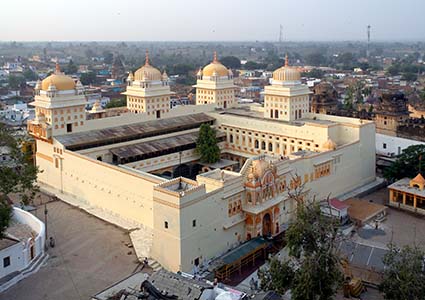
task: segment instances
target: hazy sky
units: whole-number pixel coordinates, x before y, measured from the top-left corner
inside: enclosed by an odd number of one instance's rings
[[[270,1],[258,0],[96,0],[1,0],[0,5],[0,40],[34,41],[43,40],[56,41],[73,40],[88,41],[92,40],[161,41],[216,41],[279,40],[279,25],[282,24],[285,40],[305,41],[310,40],[366,40],[366,27],[369,23],[372,27],[372,40],[425,40],[425,0],[274,0]]]

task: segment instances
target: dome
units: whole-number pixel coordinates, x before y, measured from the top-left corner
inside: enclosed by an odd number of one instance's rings
[[[56,69],[55,73],[49,76],[43,80],[41,84],[41,88],[43,91],[47,91],[51,85],[55,86],[56,90],[71,90],[75,89],[75,81],[70,77],[62,73],[61,72],[58,64],[56,64]]]
[[[335,142],[331,141],[333,140],[329,138],[328,139],[322,146],[323,149],[330,150],[335,150],[337,146]]]
[[[273,80],[282,81],[300,81],[301,77],[301,75],[299,71],[295,68],[294,67],[290,67],[288,63],[288,58],[286,55],[285,60],[285,65],[279,68],[273,72]]]
[[[217,56],[215,51],[214,53],[214,58],[212,62],[208,65],[203,68],[202,72],[203,76],[214,76],[215,73],[216,75],[217,76],[227,76],[230,74],[229,73],[228,69],[217,60]]]
[[[149,58],[149,54],[147,50],[146,52],[146,56],[145,65],[138,69],[134,74],[134,79],[137,80],[142,81],[147,80],[158,81],[162,80],[162,75],[160,71],[154,67],[150,65]]]
[[[269,164],[263,159],[256,159],[258,160],[254,160],[252,164],[253,169],[253,173],[256,178],[260,178],[264,175],[265,171],[269,168]]]

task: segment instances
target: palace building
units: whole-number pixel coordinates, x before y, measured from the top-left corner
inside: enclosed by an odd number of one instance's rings
[[[309,89],[301,83],[299,70],[286,64],[274,72],[271,85],[266,87],[264,106],[256,104],[238,105],[235,99],[232,73],[214,56],[213,62],[200,70],[196,86],[196,105],[179,106],[171,109],[169,103],[170,89],[167,76],[152,66],[147,56],[146,64],[128,78],[127,97],[128,112],[112,117],[88,118],[83,108],[85,103],[82,87],[57,69],[55,73],[38,84],[35,98],[36,118],[28,124],[28,130],[37,140],[36,162],[42,171],[38,179],[41,186],[53,192],[60,198],[85,204],[89,212],[99,211],[135,225],[132,234],[140,234],[133,242],[138,257],[150,256],[168,270],[190,272],[232,249],[259,236],[276,236],[283,232],[293,217],[295,203],[289,198],[288,191],[303,184],[305,193],[320,198],[339,196],[375,181],[375,124],[371,121],[309,113]],[[222,159],[214,164],[203,164],[195,150],[199,129],[202,124],[210,124],[216,131]]]
[[[235,97],[235,89],[238,87],[234,85],[232,71],[228,69],[218,61],[216,52],[214,54],[213,61],[208,65],[198,71],[197,76],[197,83],[194,87],[196,88],[196,104],[214,104],[218,108],[226,108],[234,106],[236,102]]]

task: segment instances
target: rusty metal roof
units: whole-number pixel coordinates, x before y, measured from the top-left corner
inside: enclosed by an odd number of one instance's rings
[[[203,123],[215,121],[215,119],[203,113],[195,114],[170,118],[149,121],[97,130],[93,130],[85,132],[73,133],[56,137],[55,138],[68,149],[73,150],[79,150],[134,140],[153,136],[185,130],[198,127]]]

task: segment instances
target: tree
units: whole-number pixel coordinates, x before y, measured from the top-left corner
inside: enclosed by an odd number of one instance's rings
[[[292,280],[287,279],[290,274],[286,269],[290,264],[286,263],[282,266],[279,266],[285,276],[276,274],[270,270],[267,274],[269,277],[270,287],[277,292],[277,288],[282,289],[290,287],[293,300],[325,300],[332,299],[341,285],[343,277],[340,264],[340,260],[337,253],[337,233],[339,222],[335,219],[323,215],[321,209],[320,203],[313,199],[309,201],[303,190],[303,185],[299,186],[300,178],[297,176],[291,180],[296,183],[293,190],[288,191],[289,198],[297,203],[296,214],[296,219],[289,227],[286,233],[287,246],[289,250],[289,254],[295,261],[293,269],[293,276]],[[279,268],[275,266],[274,269]]]
[[[78,67],[74,64],[73,60],[71,59],[68,64],[66,68],[65,69],[65,73],[68,74],[74,74],[78,71]]]
[[[310,54],[309,54],[305,57],[307,64],[315,66],[320,66],[326,64],[326,57],[320,52],[315,52]]]
[[[389,167],[384,170],[384,176],[387,180],[392,181],[407,177],[412,178],[416,176],[419,172],[419,169],[425,170],[425,145],[413,145],[403,150],[403,151],[398,157],[396,161]]]
[[[216,136],[216,131],[208,124],[202,124],[200,127],[199,134],[198,138],[196,142],[196,152],[200,157],[200,161],[206,163],[213,163],[217,162],[220,158],[220,150],[218,146],[218,142]]]
[[[113,53],[109,51],[104,51],[103,53],[104,63],[107,64],[112,64],[113,60]]]
[[[26,82],[25,78],[22,76],[9,75],[8,81],[9,87],[13,90],[17,90],[21,88],[23,84],[27,83]]]
[[[220,61],[222,64],[228,68],[233,69],[238,69],[242,66],[241,65],[240,59],[234,56],[227,56],[222,58],[221,57]]]
[[[383,261],[385,266],[383,280],[379,288],[384,294],[384,298],[388,300],[403,300],[407,299],[412,300],[417,300],[424,299],[425,291],[425,269],[424,265],[425,259],[425,251],[415,246],[407,246],[401,249],[398,248],[394,245],[389,245],[389,252],[384,256]]]
[[[317,68],[313,68],[308,72],[304,72],[303,71],[302,76],[315,78],[319,79],[323,78],[325,73],[324,72],[323,70]]]
[[[258,271],[258,275],[261,284],[260,288],[265,291],[272,290],[279,294],[284,295],[291,286],[295,275],[293,268],[288,261],[282,262],[275,258],[273,258],[270,262],[268,269],[260,268]]]
[[[106,108],[124,107],[128,105],[127,104],[126,98],[119,98],[115,99],[111,99],[106,105],[105,108]]]
[[[93,72],[89,72],[81,74],[80,79],[80,80],[83,85],[87,85],[95,83],[96,79],[96,74]]]
[[[38,79],[38,75],[32,70],[28,68],[29,69],[26,69],[23,73],[24,78],[29,81],[33,81]]]
[[[25,152],[21,151],[21,141],[13,137],[9,128],[0,123],[0,147],[4,147],[9,150],[11,159],[7,164],[0,164],[0,215],[1,219],[0,224],[0,236],[2,236],[9,223],[9,218],[11,211],[9,201],[9,195],[13,193],[18,195],[23,205],[30,203],[38,190],[38,186],[35,184],[37,177],[38,169],[35,165],[31,163],[30,154]]]
[[[243,65],[243,69],[248,70],[253,70],[260,69],[264,68],[264,65],[253,61],[249,61],[247,62]]]

